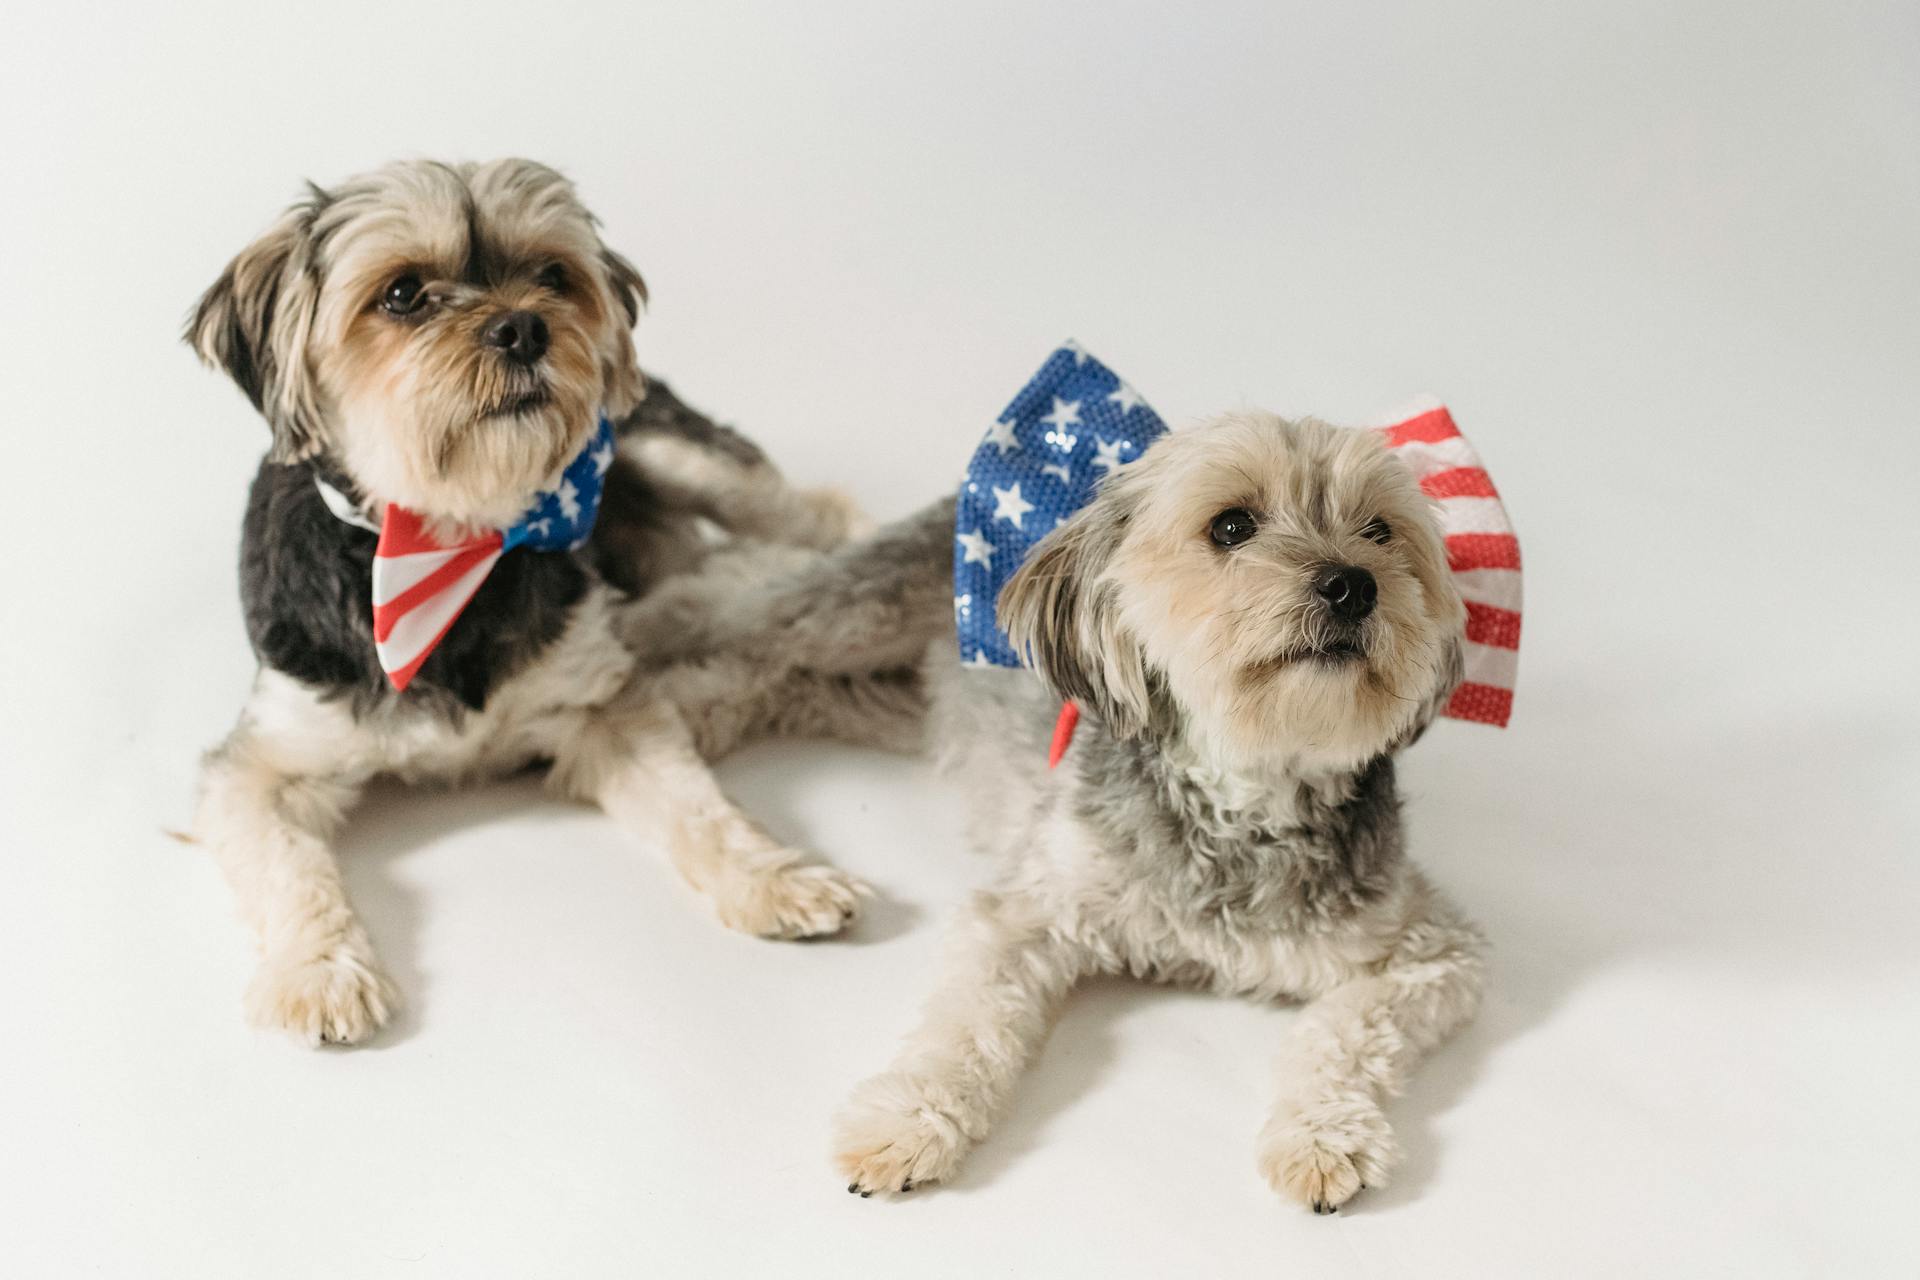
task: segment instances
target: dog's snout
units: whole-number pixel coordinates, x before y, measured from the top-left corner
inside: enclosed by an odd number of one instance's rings
[[[1376,581],[1370,571],[1356,566],[1334,566],[1325,570],[1315,579],[1314,589],[1335,616],[1346,621],[1358,621],[1369,615],[1375,607],[1378,593]]]
[[[532,365],[545,354],[549,346],[550,334],[546,321],[533,311],[517,310],[501,315],[486,328],[484,336],[486,344],[500,350],[511,359],[523,364]]]

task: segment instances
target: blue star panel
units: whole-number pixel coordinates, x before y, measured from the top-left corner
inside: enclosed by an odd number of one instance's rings
[[[970,462],[959,493],[955,527],[954,600],[960,655],[967,666],[1022,666],[994,614],[998,594],[1038,541],[1091,499],[1101,478],[1138,459],[1142,450],[1167,430],[1164,423],[1142,398],[1099,361],[1070,341],[1055,352],[994,423]]]
[[[603,415],[589,444],[567,466],[556,489],[541,492],[520,520],[503,532],[503,550],[525,545],[537,550],[575,549],[585,544],[594,525],[605,476],[616,454],[611,424]]]

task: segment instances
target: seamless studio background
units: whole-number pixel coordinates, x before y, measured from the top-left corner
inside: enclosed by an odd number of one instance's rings
[[[1920,878],[1916,286],[1920,286],[1920,17],[1910,4],[1383,5],[504,4],[466,6],[15,6],[0,37],[0,407],[6,442],[0,930],[8,1043],[0,1056],[0,1203],[10,1272],[21,1276],[1212,1275],[1909,1275],[1914,1262],[1920,985],[1911,924]],[[951,1188],[889,1204],[848,1198],[827,1163],[827,1118],[849,1085],[883,1064],[926,988],[946,917],[982,872],[960,841],[958,804],[921,763],[808,744],[757,747],[724,767],[732,791],[779,832],[874,880],[885,896],[849,941],[796,947],[731,937],[703,919],[652,854],[525,781],[453,795],[378,791],[343,838],[350,887],[410,1006],[370,1049],[314,1054],[241,1025],[249,947],[210,861],[164,834],[186,821],[197,753],[225,732],[252,675],[233,587],[238,518],[265,428],[175,340],[189,302],[298,190],[406,153],[472,159],[514,152],[562,166],[652,286],[641,359],[691,401],[749,430],[798,481],[843,485],[880,517],[906,513],[950,484],[985,424],[1060,338],[1078,337],[1176,421],[1243,404],[1359,422],[1421,391],[1444,396],[1495,472],[1527,548],[1527,631],[1513,728],[1442,724],[1403,763],[1416,856],[1492,935],[1498,951],[1486,1010],[1390,1110],[1410,1155],[1399,1182],[1328,1221],[1279,1203],[1251,1167],[1287,1011],[1113,982],[1079,994],[1005,1124]]]

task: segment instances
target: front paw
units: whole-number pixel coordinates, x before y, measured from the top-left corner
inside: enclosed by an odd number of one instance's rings
[[[969,1109],[966,1102],[909,1075],[895,1071],[871,1079],[858,1086],[836,1118],[834,1160],[851,1193],[866,1197],[877,1191],[892,1194],[947,1178],[958,1166],[971,1143],[961,1124]]]
[[[1364,1188],[1384,1186],[1398,1158],[1397,1146],[1383,1113],[1370,1099],[1329,1101],[1278,1110],[1259,1136],[1258,1161],[1261,1172],[1276,1191],[1322,1214],[1333,1213]]]
[[[856,919],[864,899],[872,896],[872,889],[859,879],[830,866],[782,860],[762,868],[747,870],[728,877],[714,896],[714,907],[723,925],[759,937],[786,939],[821,937],[839,933]]]
[[[397,992],[381,971],[365,940],[341,939],[315,954],[269,956],[257,971],[247,992],[246,1007],[250,1020],[257,1026],[289,1032],[309,1045],[358,1043],[371,1037],[399,1009]]]

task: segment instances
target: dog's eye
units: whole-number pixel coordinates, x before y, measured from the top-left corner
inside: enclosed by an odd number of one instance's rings
[[[1214,519],[1210,528],[1210,535],[1213,542],[1222,547],[1232,547],[1242,544],[1254,536],[1258,528],[1257,520],[1251,512],[1242,508],[1232,508],[1219,513]]]
[[[541,288],[558,293],[567,289],[568,277],[564,267],[559,264],[551,264],[542,270],[536,277],[536,282]]]
[[[388,312],[397,316],[409,315],[416,311],[427,298],[422,283],[418,276],[408,272],[396,278],[387,285],[381,296],[381,306]]]
[[[1383,518],[1375,517],[1361,531],[1363,536],[1380,545],[1385,545],[1392,540],[1392,528]]]

